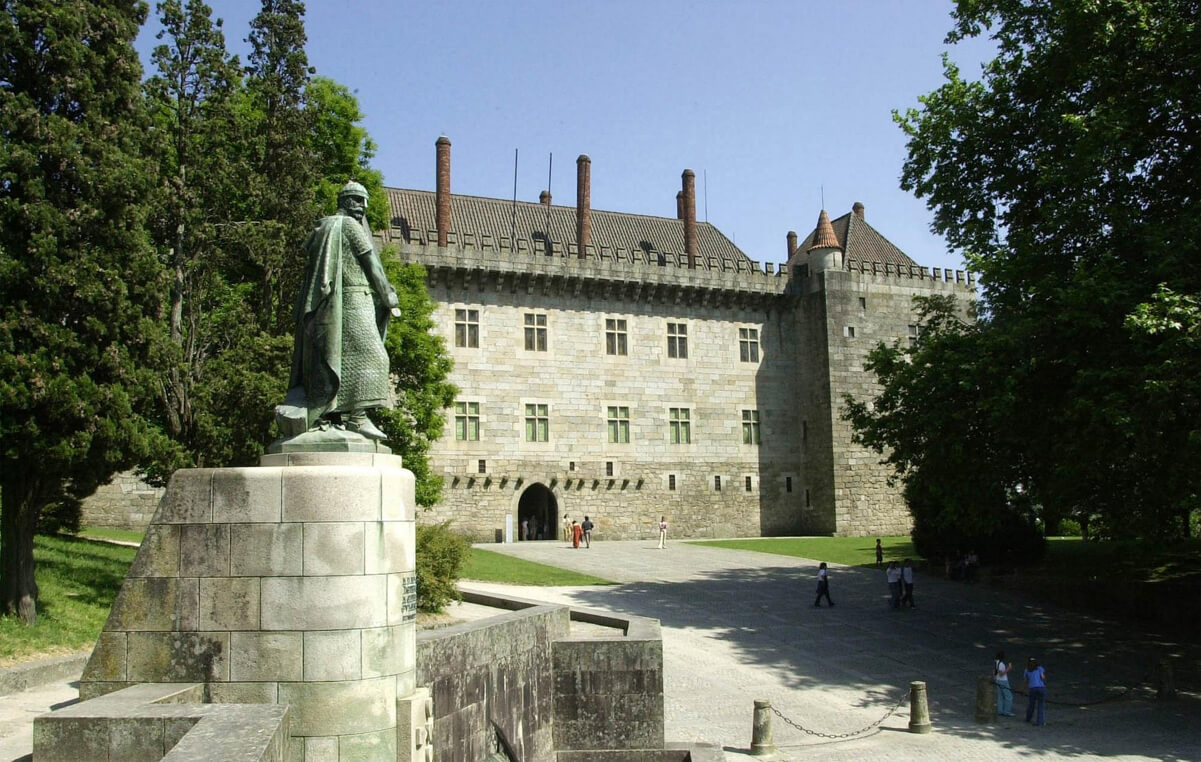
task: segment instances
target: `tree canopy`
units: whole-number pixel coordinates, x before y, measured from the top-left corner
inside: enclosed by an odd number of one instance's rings
[[[302,242],[347,179],[357,179],[373,194],[368,218],[378,227],[388,222],[381,174],[369,166],[375,145],[361,125],[362,113],[350,89],[313,73],[305,56],[304,5],[294,0],[265,0],[248,33],[251,50],[245,68],[225,47],[224,31],[203,0],[162,0],[155,5],[163,26],[146,83],[132,44],[147,12],[136,0],[0,0],[0,300],[0,551],[0,614],[16,610],[29,622],[37,615],[32,537],[48,508],[72,522],[81,500],[119,471],[138,466],[160,480],[180,466],[251,466],[275,436],[273,406],[285,399],[293,342],[293,302],[306,263]],[[387,342],[399,410],[380,414],[393,446],[417,476],[419,502],[435,502],[442,482],[425,464],[429,441],[439,434],[454,388],[445,382],[450,366],[441,341],[429,333],[431,307],[420,268],[388,263],[405,315],[394,323]]]
[[[907,480],[937,459],[944,469],[957,460],[964,467],[994,469],[1010,498],[1035,505],[1047,526],[1071,515],[1103,534],[1173,538],[1187,535],[1201,480],[1201,420],[1196,380],[1201,374],[1193,307],[1201,282],[1196,262],[1201,240],[1201,34],[1199,4],[1174,0],[1109,0],[1093,3],[1049,3],[1042,0],[960,0],[948,42],[988,34],[998,51],[974,81],[946,59],[944,84],[896,119],[909,137],[901,185],[926,200],[934,215],[933,226],[978,274],[983,308],[970,342],[980,358],[958,357],[951,373],[926,362],[963,340],[963,330],[932,328],[915,349],[875,360],[886,390],[875,416],[860,408],[849,411],[866,442],[894,451],[894,462]],[[888,398],[934,392],[979,411],[980,440],[997,453],[986,458],[955,452],[937,454],[937,421],[923,443],[889,433],[889,416],[917,412],[910,406],[889,410]],[[890,362],[903,360],[916,369],[895,374]],[[977,510],[963,495],[958,510]],[[993,375],[971,372],[983,362]]]
[[[118,471],[129,467],[168,444],[147,416],[166,327],[161,298],[167,282],[145,229],[146,205],[154,187],[154,169],[145,157],[146,114],[141,94],[141,68],[131,46],[146,11],[135,1],[79,2],[24,0],[4,3],[0,19],[0,259],[0,509],[3,515],[0,541],[0,613],[18,612],[29,623],[37,617],[32,541],[38,519],[46,506],[75,504]]]

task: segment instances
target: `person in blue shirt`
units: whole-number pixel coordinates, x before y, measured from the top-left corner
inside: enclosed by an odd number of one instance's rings
[[[1032,718],[1036,718],[1035,724],[1039,726],[1045,725],[1046,677],[1045,669],[1039,664],[1035,657],[1029,657],[1023,674],[1027,682],[1028,692],[1028,704],[1025,717],[1027,723],[1031,722]]]

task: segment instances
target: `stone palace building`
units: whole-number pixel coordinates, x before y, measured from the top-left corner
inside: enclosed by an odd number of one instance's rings
[[[451,379],[460,389],[442,438],[433,445],[431,466],[446,479],[442,501],[420,521],[450,520],[455,530],[479,539],[559,536],[564,515],[578,521],[591,516],[598,540],[657,536],[659,516],[666,516],[671,538],[813,534],[866,535],[905,533],[910,518],[878,455],[853,443],[849,426],[840,416],[844,394],[865,398],[874,392],[873,376],[863,369],[867,354],[878,342],[911,341],[917,332],[912,297],[933,294],[975,295],[970,274],[919,266],[866,222],[863,204],[832,220],[823,209],[808,236],[787,235],[788,262],[778,267],[753,261],[714,226],[696,220],[695,173],[685,169],[674,218],[591,209],[589,157],[578,157],[575,205],[555,205],[547,192],[538,203],[452,194],[450,141],[443,136],[436,143],[436,191],[388,189],[392,225],[381,236],[399,246],[401,258],[426,267],[436,326],[455,362]]]

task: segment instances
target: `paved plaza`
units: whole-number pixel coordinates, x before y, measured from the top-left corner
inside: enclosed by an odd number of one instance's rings
[[[650,541],[597,542],[579,550],[551,541],[479,546],[538,562],[581,571],[622,583],[616,586],[577,588],[518,588],[467,583],[479,589],[504,589],[523,597],[657,618],[663,623],[666,733],[668,741],[705,741],[723,746],[728,759],[748,759],[754,699],[765,699],[800,726],[831,736],[859,730],[879,721],[917,679],[927,682],[934,733],[925,736],[908,733],[908,701],[872,731],[846,739],[806,735],[775,716],[773,728],[779,760],[940,759],[962,761],[1068,757],[1076,759],[1141,760],[1201,760],[1201,695],[1198,671],[1201,643],[1162,638],[1127,625],[1034,604],[980,583],[969,585],[919,573],[915,586],[916,609],[891,611],[883,571],[831,566],[831,594],[836,607],[813,609],[817,561],[671,542],[662,552]],[[1048,672],[1047,727],[1024,723],[1025,697],[1015,696],[1016,717],[981,725],[972,719],[977,678],[990,672],[993,653],[1003,647],[1019,672],[1028,654],[1040,656]],[[1172,702],[1156,702],[1148,678],[1155,660],[1172,656],[1180,698]],[[1134,687],[1123,699],[1094,703]]]
[[[541,588],[465,583],[476,589],[503,591],[521,597],[657,618],[661,621],[664,645],[666,735],[669,741],[706,741],[724,747],[728,760],[748,759],[754,699],[767,699],[789,719],[824,736],[810,736],[774,717],[777,760],[937,759],[966,761],[1041,758],[1129,760],[1201,760],[1201,638],[1160,637],[1131,626],[1030,603],[982,583],[970,585],[918,574],[914,610],[890,611],[883,573],[870,569],[831,567],[831,592],[836,608],[812,608],[817,561],[670,542],[662,552],[652,540],[595,543],[591,549],[574,549],[552,541],[479,546],[621,582],[609,587]],[[989,671],[994,650],[1002,646],[1018,669],[1028,654],[1040,656],[1048,671],[1048,726],[1039,728],[1023,723],[1024,698],[1015,696],[1016,717],[982,725],[973,721],[976,679]],[[34,715],[75,697],[73,684],[64,681],[0,699],[0,760],[21,759],[28,751],[29,730]],[[871,731],[848,738],[829,738],[876,724],[906,694],[910,680],[927,681],[934,732],[926,736],[907,733],[908,701]],[[1156,702],[1147,682],[1155,661],[1171,656],[1181,697],[1173,702]]]

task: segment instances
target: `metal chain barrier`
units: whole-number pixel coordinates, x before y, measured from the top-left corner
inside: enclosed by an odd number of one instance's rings
[[[784,715],[773,704],[770,708],[775,715],[794,728],[808,735],[822,738],[839,740],[851,738],[860,735],[876,728],[896,712],[899,707],[908,699],[910,693],[907,688],[901,694],[896,703],[879,719],[859,730],[838,734],[830,734],[808,729]]]

